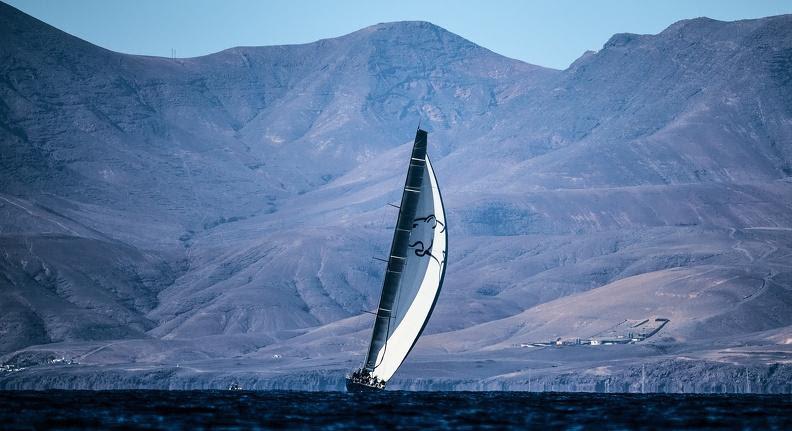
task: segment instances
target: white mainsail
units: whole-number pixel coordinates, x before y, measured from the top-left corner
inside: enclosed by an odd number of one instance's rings
[[[432,312],[441,288],[446,267],[447,245],[447,234],[445,213],[435,174],[426,152],[427,133],[419,128],[414,145],[390,256],[369,352],[364,370],[384,384],[392,377],[418,340]]]
[[[447,247],[447,236],[445,216],[440,194],[431,164],[427,156],[426,161],[426,173],[419,203],[410,238],[410,251],[408,255],[392,317],[391,330],[384,346],[379,350],[372,374],[385,382],[389,380],[404,360],[417,340],[430,316],[441,287],[445,270]]]

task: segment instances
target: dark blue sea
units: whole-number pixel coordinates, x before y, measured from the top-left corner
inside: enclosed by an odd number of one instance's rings
[[[295,392],[202,391],[132,391],[0,391],[0,429],[18,430],[41,429],[161,429],[165,430],[240,429],[455,429],[717,429],[792,430],[792,395],[670,395],[481,392],[389,392],[370,394]]]

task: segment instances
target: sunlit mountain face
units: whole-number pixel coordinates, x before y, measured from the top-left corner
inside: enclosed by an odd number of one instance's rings
[[[363,361],[383,276],[391,237],[406,166],[417,123],[429,132],[429,152],[446,204],[450,253],[444,287],[427,330],[393,381],[393,387],[433,389],[522,389],[534,385],[633,385],[639,373],[656,389],[683,390],[691,376],[709,375],[701,390],[735,379],[739,370],[767,391],[789,380],[792,330],[792,15],[725,23],[704,18],[678,22],[657,35],[618,34],[561,72],[508,59],[427,22],[381,23],[341,37],[302,45],[234,48],[204,57],[179,59],[123,55],[89,44],[0,3],[0,362],[24,371],[0,374],[1,387],[224,387],[231,376],[248,387],[342,388],[343,374]],[[669,319],[661,331],[635,344],[565,346],[577,340],[602,340],[639,333],[642,320]],[[559,348],[519,347],[561,340]],[[57,357],[80,363],[64,367]]]

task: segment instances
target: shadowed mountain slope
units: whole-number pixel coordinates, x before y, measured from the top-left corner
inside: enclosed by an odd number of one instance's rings
[[[702,18],[678,22],[657,35],[615,34],[598,53],[587,53],[564,72],[505,58],[424,21],[378,24],[338,38],[301,45],[234,48],[200,58],[172,59],[117,54],[73,37],[0,3],[0,293],[0,353],[7,362],[58,355],[78,357],[85,364],[171,364],[210,359],[200,369],[212,369],[233,356],[299,376],[308,368],[352,367],[364,349],[370,323],[363,311],[375,308],[384,269],[373,257],[386,254],[396,212],[385,204],[398,200],[412,133],[419,120],[430,132],[430,151],[448,207],[450,262],[443,294],[407,373],[426,376],[429,361],[445,361],[442,352],[454,352],[462,362],[515,355],[512,345],[558,337],[586,337],[623,320],[662,315],[671,319],[664,342],[704,352],[713,347],[709,340],[728,338],[732,344],[782,345],[790,326],[792,195],[792,16],[730,22]],[[483,377],[507,371],[507,364]]]

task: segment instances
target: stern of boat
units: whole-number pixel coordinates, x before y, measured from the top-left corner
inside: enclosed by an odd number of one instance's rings
[[[365,369],[361,369],[354,372],[346,377],[346,388],[348,392],[355,392],[353,393],[380,391],[385,389],[385,382],[372,375]]]

